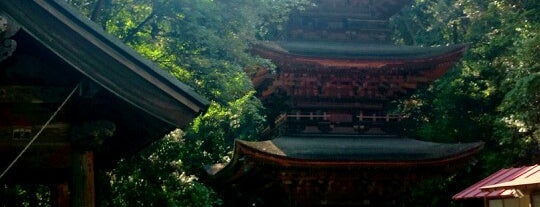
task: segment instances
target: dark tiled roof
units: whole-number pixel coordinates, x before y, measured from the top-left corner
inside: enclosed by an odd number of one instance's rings
[[[18,42],[21,48],[31,48],[35,42],[49,57],[60,61],[70,74],[78,74],[74,76],[64,75],[55,79],[68,79],[78,82],[90,83],[104,89],[103,93],[93,94],[96,105],[86,106],[91,120],[108,120],[116,123],[116,130],[113,137],[105,141],[96,155],[99,163],[113,164],[120,158],[132,154],[176,128],[186,127],[194,118],[208,107],[209,102],[195,92],[188,86],[178,80],[154,63],[140,55],[117,39],[109,35],[96,24],[84,17],[63,0],[41,0],[37,1],[17,0],[0,0],[0,12],[14,20],[22,29],[18,33],[30,38],[21,38],[26,42]],[[50,67],[47,76],[54,76],[55,67]],[[32,55],[45,56],[37,51],[32,51]]]
[[[462,51],[466,48],[466,44],[461,44],[446,46],[431,47],[413,46],[400,46],[388,44],[365,44],[350,42],[298,41],[284,41],[280,42],[260,42],[258,45],[259,47],[283,53],[294,55],[309,57],[317,57],[340,58],[346,59],[350,58],[355,59],[418,59],[429,58],[438,56],[453,52]]]
[[[155,64],[142,56],[105,32],[99,26],[83,16],[69,6],[66,2],[53,0],[31,1],[20,1],[0,1],[0,10],[18,22],[22,29],[75,69],[113,94],[141,110],[167,123],[177,127],[186,126],[191,120],[186,115],[191,117],[206,109],[209,103],[189,87],[161,69]]]
[[[432,160],[443,159],[459,155],[462,153],[482,148],[483,143],[460,143],[454,144],[427,142],[408,138],[388,137],[328,136],[314,136],[283,137],[272,140],[257,142],[237,141],[241,144],[260,152],[273,156],[283,157],[295,159],[333,161],[409,161]]]

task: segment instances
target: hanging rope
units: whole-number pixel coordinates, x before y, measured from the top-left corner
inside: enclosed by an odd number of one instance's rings
[[[41,128],[28,143],[18,155],[2,173],[0,176],[0,180],[2,179],[5,174],[9,171],[18,160],[33,143],[50,123],[64,106],[77,90],[79,88],[80,84],[79,82],[62,103]]]

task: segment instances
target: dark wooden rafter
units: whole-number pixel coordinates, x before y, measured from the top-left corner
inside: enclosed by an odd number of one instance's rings
[[[366,200],[371,205],[376,205],[387,206],[389,203],[395,205],[397,201],[413,183],[417,182],[424,174],[417,172],[411,172],[405,169],[396,170],[388,169],[370,169],[369,171],[364,169],[349,169],[346,171],[340,171],[329,169],[322,170],[316,173],[305,168],[280,169],[274,176],[280,180],[282,188],[294,199],[295,204],[300,205],[312,206],[325,205],[353,205],[357,206],[366,205]]]

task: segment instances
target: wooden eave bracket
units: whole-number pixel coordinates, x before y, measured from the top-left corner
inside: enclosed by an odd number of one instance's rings
[[[6,15],[0,10],[0,62],[6,59],[12,55],[15,50],[17,46],[16,41],[9,39],[20,30],[20,25],[8,16]]]

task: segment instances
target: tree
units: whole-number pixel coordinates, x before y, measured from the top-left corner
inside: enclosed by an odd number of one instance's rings
[[[252,55],[249,51],[250,44],[260,38],[271,37],[280,29],[278,25],[286,20],[289,11],[306,3],[308,0],[228,0],[224,1],[208,0],[68,0],[89,18],[95,21],[108,32],[117,37],[146,57],[157,63],[180,80],[192,86],[196,91],[210,99],[212,103],[207,112],[199,117],[183,132],[176,132],[159,141],[135,156],[121,161],[117,167],[101,176],[103,186],[99,188],[112,196],[101,198],[101,206],[205,206],[218,205],[220,201],[216,194],[209,188],[204,185],[205,165],[229,161],[234,139],[257,139],[265,119],[261,112],[262,106],[259,100],[254,97],[254,92],[247,74],[259,67],[271,68],[272,64],[267,60]]]
[[[106,173],[107,179],[110,183],[110,197],[106,199],[100,199],[100,206],[202,206],[215,206],[220,204],[220,201],[216,194],[208,187],[198,181],[197,177],[189,174],[184,171],[184,164],[180,156],[185,140],[181,131],[177,130],[168,135],[161,140],[153,144],[136,155],[130,158],[120,161],[117,167],[111,171]]]
[[[477,165],[467,169],[447,179],[440,180],[431,186],[446,186],[444,190],[455,188],[456,192],[500,168],[533,163],[538,160],[538,94],[540,90],[538,86],[538,62],[540,17],[538,13],[540,3],[535,1],[519,0],[486,1],[470,0],[435,0],[431,1],[417,0],[414,5],[393,18],[396,30],[396,41],[405,44],[436,45],[448,43],[469,43],[469,50],[455,68],[429,88],[420,91],[404,102],[403,111],[411,116],[407,121],[409,136],[419,137],[430,140],[443,142],[484,141],[486,145]],[[429,205],[443,205],[450,202],[451,195],[440,194],[439,203]],[[438,187],[428,188],[423,192],[437,192]]]

